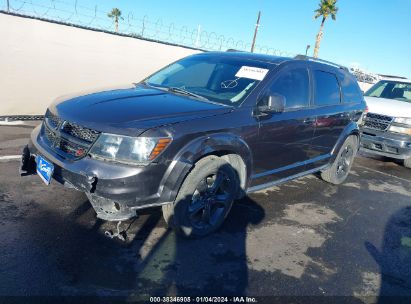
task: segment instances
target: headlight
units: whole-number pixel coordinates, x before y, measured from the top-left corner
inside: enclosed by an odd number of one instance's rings
[[[411,125],[411,118],[405,118],[397,117],[399,118],[395,118],[394,122],[397,123]]]
[[[171,138],[132,137],[108,134],[101,134],[97,141],[90,150],[90,155],[93,157],[109,160],[127,163],[142,163],[152,161],[166,148],[171,141]]]
[[[411,128],[396,126],[390,126],[389,131],[392,132],[404,134],[411,135]]]

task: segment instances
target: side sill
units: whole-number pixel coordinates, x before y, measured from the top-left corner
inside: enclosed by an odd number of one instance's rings
[[[255,192],[263,189],[278,185],[294,179],[295,179],[314,173],[322,170],[328,167],[330,165],[328,164],[327,164],[320,167],[316,168],[290,176],[282,179],[267,183],[255,186],[248,188],[246,192],[249,193]]]
[[[172,202],[159,202],[161,203],[145,204],[137,206],[130,207],[130,209],[135,210],[139,210],[143,209],[148,208],[160,207],[167,204],[174,203]]]
[[[271,170],[256,174],[251,177],[251,179],[255,179],[280,172],[292,169],[299,167],[308,165],[331,157],[331,154],[324,154],[312,159],[296,163],[282,167],[277,169]]]

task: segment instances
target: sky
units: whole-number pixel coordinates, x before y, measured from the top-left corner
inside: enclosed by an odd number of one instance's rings
[[[320,18],[315,21],[313,12],[317,7],[320,0],[235,0],[210,0],[204,1],[172,0],[154,0],[148,1],[134,0],[98,0],[100,5],[104,5],[108,10],[112,7],[117,7],[125,12],[132,11],[136,15],[148,15],[150,19],[160,18],[165,22],[173,23],[177,25],[195,28],[199,25],[206,31],[219,33],[237,39],[251,42],[258,12],[261,11],[261,24],[257,38],[257,43],[293,53],[305,53],[307,43],[311,45],[309,55],[314,50],[315,38],[321,22]],[[336,21],[327,20],[325,26],[319,54],[321,58],[333,61],[350,66],[357,66],[376,73],[391,74],[411,78],[411,0],[338,0],[337,5],[339,9]]]
[[[191,29],[196,29],[200,24],[202,30],[216,33],[239,40],[251,43],[253,35],[258,11],[262,13],[257,40],[257,44],[296,54],[304,54],[307,44],[311,45],[308,55],[312,54],[321,19],[314,19],[314,11],[318,6],[319,0],[201,0],[152,0],[148,1],[136,0],[36,0],[40,1],[57,1],[71,2],[75,1],[92,8],[97,5],[100,10],[109,11],[114,7],[119,8],[125,17],[131,13],[138,19],[146,15],[151,22],[161,19],[164,24],[174,23],[176,27],[186,26]],[[326,21],[319,56],[324,59],[336,62],[351,67],[356,66],[374,73],[411,77],[411,0],[338,0],[337,5],[339,9],[336,22],[330,19]]]

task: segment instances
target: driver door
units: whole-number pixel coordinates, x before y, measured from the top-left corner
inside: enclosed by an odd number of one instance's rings
[[[284,112],[280,113],[260,114],[257,118],[259,122],[259,130],[258,141],[254,153],[254,174],[252,178],[251,186],[259,185],[277,181],[305,171],[306,162],[310,160],[312,152],[311,142],[314,134],[316,118],[314,109],[310,107],[312,91],[310,82],[310,73],[307,65],[299,63],[291,63],[278,71],[268,86],[262,91],[262,95],[276,93],[284,96],[286,102]]]

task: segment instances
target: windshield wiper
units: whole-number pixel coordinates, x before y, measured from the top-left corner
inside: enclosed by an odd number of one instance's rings
[[[167,88],[167,91],[173,92],[185,95],[194,97],[205,101],[209,101],[208,99],[202,96],[191,92],[183,89],[182,88],[174,87],[171,87]]]
[[[205,101],[208,101],[208,99],[202,96],[191,92],[181,88],[177,87],[170,87],[154,85],[144,81],[140,83],[150,87],[166,91],[173,92],[189,96],[195,97],[199,99],[201,99]]]
[[[213,104],[220,105],[228,107],[232,107],[231,105],[227,105],[223,103],[217,102],[210,100],[205,97],[188,91],[181,88],[175,87],[158,86],[150,84],[147,82],[140,82],[140,83],[153,88],[165,91],[175,92],[181,94],[194,97],[203,101],[205,101]]]

